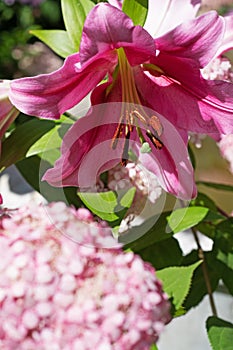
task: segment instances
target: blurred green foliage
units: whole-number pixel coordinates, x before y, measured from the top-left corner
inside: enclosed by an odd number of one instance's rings
[[[35,42],[36,38],[29,33],[30,30],[35,29],[64,29],[64,26],[61,13],[60,2],[56,0],[45,0],[40,6],[34,7],[27,5],[23,5],[19,3],[16,3],[10,6],[1,1],[0,4],[0,44],[1,48],[0,53],[0,73],[1,79],[12,79],[18,70],[18,58],[14,51],[15,49],[19,47],[23,48],[26,44]]]

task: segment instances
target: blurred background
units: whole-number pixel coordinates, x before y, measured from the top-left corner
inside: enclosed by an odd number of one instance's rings
[[[51,72],[62,65],[63,60],[31,34],[29,30],[40,29],[64,29],[59,0],[0,0],[0,79],[9,79]],[[209,350],[210,348],[204,328],[204,323],[210,312],[207,297],[203,302],[185,316],[173,321],[166,329],[159,343],[159,350],[173,349],[178,350]],[[228,162],[220,156],[219,148],[213,140],[207,137],[190,146],[197,160],[195,176],[196,180],[216,182],[233,185],[233,177],[229,170]],[[4,196],[4,202],[5,206],[13,207],[21,205],[32,200],[40,200],[39,196],[25,182],[14,166],[0,174],[0,191]],[[229,214],[233,212],[233,200],[232,193],[208,188],[200,185],[199,189],[210,196],[216,203],[220,207]],[[203,0],[201,13],[215,8],[222,16],[233,12],[233,0]],[[217,306],[221,311],[220,317],[232,322],[232,313],[233,305],[232,298],[220,293],[216,293]],[[193,248],[189,240],[184,245],[183,249],[189,251]],[[228,57],[233,63],[233,54],[229,53]],[[190,333],[191,322],[193,331]],[[209,242],[205,242],[207,249]]]
[[[1,47],[0,54],[0,75],[1,79],[9,79],[16,78],[27,75],[33,75],[41,73],[46,73],[57,68],[61,61],[52,51],[30,34],[30,30],[35,29],[64,29],[61,13],[60,1],[54,0],[0,0],[0,43]]]

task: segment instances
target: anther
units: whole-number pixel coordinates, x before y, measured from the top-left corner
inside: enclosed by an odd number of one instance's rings
[[[115,132],[112,139],[111,146],[112,149],[116,149],[119,137],[122,133],[124,126],[124,125],[125,124],[119,123]]]
[[[121,163],[122,166],[126,166],[128,162],[129,143],[130,135],[130,129],[128,125],[126,125],[125,132],[125,137],[123,150],[122,154]]]
[[[157,149],[162,149],[164,145],[163,145],[162,141],[158,138],[149,130],[148,131],[147,129],[146,134],[149,138],[153,144],[156,148]]]
[[[159,136],[161,136],[163,132],[163,127],[158,117],[154,115],[149,118],[149,124],[157,134]]]
[[[144,116],[141,115],[137,110],[133,110],[130,114],[131,117],[137,117],[142,123],[147,124],[147,122]]]

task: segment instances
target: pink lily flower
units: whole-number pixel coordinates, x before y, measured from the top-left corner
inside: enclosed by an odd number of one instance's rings
[[[232,83],[210,81],[203,79],[200,73],[200,69],[207,65],[221,46],[225,31],[225,20],[214,12],[210,12],[192,20],[182,23],[166,34],[154,40],[145,30],[138,26],[133,26],[132,21],[117,8],[108,4],[99,4],[91,11],[86,20],[83,31],[83,35],[79,53],[69,56],[66,60],[62,68],[50,74],[41,75],[37,77],[19,79],[12,82],[10,96],[12,103],[25,113],[48,118],[59,118],[60,114],[80,102],[107,74],[111,77],[118,62],[118,53],[116,49],[123,48],[129,64],[133,69],[134,78],[140,98],[159,113],[164,115],[176,126],[187,131],[214,134],[232,132],[233,127],[232,118],[232,95],[233,87]],[[197,7],[190,11],[192,15],[196,12]],[[182,104],[176,102],[182,100]]]
[[[97,176],[120,160],[122,164],[126,163],[130,146],[146,167],[157,175],[165,189],[179,197],[187,199],[195,195],[192,169],[185,146],[176,130],[175,126],[179,129],[186,141],[187,131],[206,132],[212,135],[233,131],[232,113],[233,109],[233,85],[226,82],[215,82],[204,80],[199,71],[213,58],[224,37],[224,20],[213,11],[179,25],[168,33],[154,40],[146,30],[139,26],[134,26],[131,19],[116,7],[102,3],[94,7],[87,17],[83,30],[80,52],[67,57],[62,68],[50,74],[40,75],[36,77],[19,79],[12,82],[10,96],[12,103],[25,113],[46,118],[59,118],[60,114],[77,104],[93,89],[92,98],[93,106],[100,104],[122,102],[120,109],[116,108],[114,113],[106,107],[101,117],[94,110],[98,107],[93,107],[88,115],[76,122],[63,139],[62,156],[56,163],[54,169],[50,169],[44,177],[48,182],[57,186],[87,186],[94,183],[93,174]],[[80,173],[85,157],[99,144],[106,145],[104,149],[110,151],[111,155],[99,169],[95,155],[80,178]],[[147,142],[152,151],[148,153],[143,153],[139,150],[143,142]],[[157,111],[148,115],[142,104]],[[96,87],[107,76],[109,82]]]
[[[0,152],[1,150],[1,140],[9,127],[13,122],[15,120],[19,113],[19,111],[13,106],[8,97],[10,89],[10,81],[6,80],[2,81],[0,81]]]
[[[88,114],[73,124],[64,137],[61,149],[62,156],[56,161],[54,168],[48,169],[43,178],[45,180],[52,185],[57,187],[70,186],[80,187],[81,191],[90,188],[95,189],[95,185],[100,174],[116,166],[120,162],[124,167],[128,162],[130,156],[129,149],[136,156],[140,164],[156,175],[161,186],[167,191],[182,199],[189,199],[196,195],[196,190],[193,180],[193,170],[189,160],[186,146],[179,133],[167,119],[160,115],[159,118],[160,122],[163,127],[163,134],[158,138],[153,136],[153,127],[147,126],[142,118],[148,115],[153,116],[153,111],[145,106],[143,110],[144,113],[141,119],[127,125],[127,120],[119,122],[119,116],[126,107],[134,109],[136,114],[139,113],[141,106],[110,102],[101,104],[102,97],[102,93],[105,92],[108,84],[105,86],[101,85],[92,95],[92,99],[101,103],[92,106]],[[140,137],[150,145],[151,151],[147,153],[141,153],[142,145],[138,135],[140,129]],[[121,131],[121,135],[116,134]],[[173,151],[175,147],[178,151]]]

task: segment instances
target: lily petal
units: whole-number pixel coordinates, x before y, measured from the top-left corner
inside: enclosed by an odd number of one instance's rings
[[[233,49],[233,15],[224,17],[223,18],[225,22],[225,31],[222,43],[217,52],[215,56],[216,57],[220,55],[229,50]]]
[[[11,82],[11,89],[9,95],[11,102],[21,111],[26,114],[38,116],[50,119],[58,119],[62,113],[71,108],[81,101],[104,77],[108,71],[112,66],[117,55],[110,51],[108,54],[103,57],[100,55],[93,60],[91,60],[80,68],[77,67],[79,62],[79,53],[68,56],[61,68],[49,74],[43,74],[35,77],[16,79]]]
[[[149,57],[155,55],[155,44],[153,39],[148,32],[144,30],[141,26],[135,26],[130,18],[120,10],[115,7],[105,3],[100,3],[93,8],[86,19],[83,30],[82,39],[80,45],[80,60],[82,64],[90,59],[95,55],[123,47],[131,65],[139,64],[149,59]]]
[[[201,0],[165,0],[161,1],[149,0],[148,9],[148,13],[146,21],[144,27],[153,37],[157,37],[162,35],[173,29],[185,21],[195,18],[201,4]]]
[[[168,192],[183,200],[189,200],[195,197],[197,193],[196,187],[194,181],[194,174],[185,143],[182,141],[181,137],[174,127],[159,115],[164,128],[164,131],[162,139],[164,146],[161,150],[148,153],[140,153],[140,146],[137,142],[136,146],[138,149],[136,153],[140,162],[150,171],[158,177],[158,180],[161,186]],[[153,145],[151,145],[151,149],[153,149]]]
[[[120,112],[120,104],[115,104],[115,112],[110,110],[109,115],[105,104],[92,107],[87,115],[75,122],[65,135],[62,144],[61,151],[62,155],[55,163],[54,168],[48,170],[42,178],[53,186],[59,187],[64,186],[74,186],[83,188],[87,188],[95,186],[99,175],[106,170],[110,169],[119,163],[122,155],[123,139],[119,140],[118,146],[114,151],[111,147],[111,141],[116,130]]]
[[[205,80],[204,83],[206,87],[206,91],[208,91],[208,95],[202,100],[198,102],[203,119],[211,118],[214,122],[220,134],[233,134],[233,84],[229,82],[217,80]],[[208,135],[208,130],[205,129]]]
[[[180,25],[168,33],[161,37],[156,39],[156,47],[163,54],[168,54],[170,58],[175,57],[191,59],[199,63],[199,68],[202,68],[209,63],[216,53],[222,41],[225,29],[225,24],[223,18],[219,16],[215,11],[211,11],[193,20],[185,22]]]
[[[233,112],[233,84],[221,81],[208,81],[199,76],[187,75],[187,80],[185,85],[169,78],[163,75],[157,76],[153,76],[147,72],[138,69],[135,74],[135,78],[140,95],[145,99],[150,106],[161,114],[166,115],[168,120],[174,124],[178,128],[198,133],[206,133],[215,138],[218,133],[233,133],[233,128],[232,118]]]

